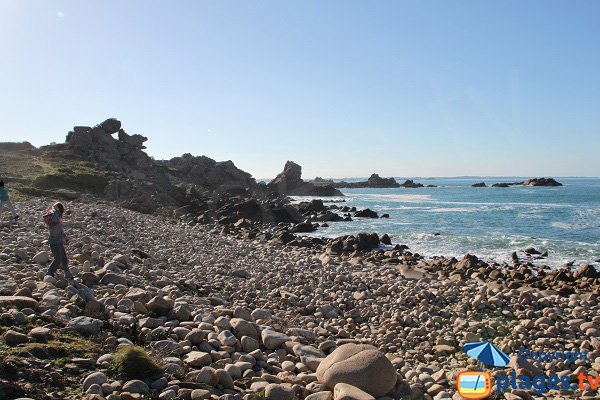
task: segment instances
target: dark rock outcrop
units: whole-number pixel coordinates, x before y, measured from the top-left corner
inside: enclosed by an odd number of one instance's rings
[[[379,218],[378,214],[374,211],[371,210],[367,208],[367,209],[362,210],[358,211],[354,214],[355,217],[370,218]]]
[[[374,173],[369,177],[367,181],[353,182],[345,182],[347,181],[336,182],[323,180],[322,178],[316,178],[313,182],[320,185],[326,182],[336,188],[396,188],[401,186],[393,177],[389,178],[382,178],[377,174]]]
[[[474,187],[486,187],[488,186],[484,183],[486,182],[478,182],[480,183],[476,183],[470,186]]]
[[[553,187],[557,186],[561,186],[563,185],[555,180],[556,179],[550,178],[531,178],[533,179],[529,179],[522,182],[522,185],[527,186],[548,186]]]
[[[412,180],[409,179],[405,180],[406,181],[399,186],[401,186],[407,188],[419,188],[424,187],[424,185],[420,183],[416,183]]]
[[[553,178],[532,178],[523,181],[517,182],[504,182],[493,184],[492,187],[502,187],[504,188],[512,186],[544,186],[551,187],[564,186]]]
[[[382,178],[377,174],[372,174],[367,181],[367,187],[374,188],[393,188],[401,186],[394,178]]]
[[[327,246],[327,252],[331,254],[336,254],[351,253],[357,251],[369,251],[379,246],[381,242],[378,234],[362,232],[357,235],[356,237],[352,235],[347,235],[335,238],[330,241]]]
[[[312,183],[303,181],[301,177],[302,173],[301,166],[291,161],[287,161],[283,171],[273,180],[267,185],[268,191],[284,196],[320,196],[324,197],[335,196],[344,196],[341,192],[330,185],[316,185]]]

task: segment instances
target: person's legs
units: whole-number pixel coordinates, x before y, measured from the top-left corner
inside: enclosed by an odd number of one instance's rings
[[[64,244],[59,245],[61,246],[62,266],[63,269],[65,274],[65,277],[69,279],[73,278],[72,274],[70,272],[68,265],[68,260],[65,249]]]
[[[14,206],[11,200],[9,199],[6,203],[8,207],[11,211],[15,219],[18,218],[18,214],[17,214]]]
[[[62,245],[58,244],[50,244],[50,248],[53,256],[54,257],[52,263],[51,263],[47,272],[46,275],[54,276],[55,273],[58,267],[63,264],[62,258],[63,254],[64,247]],[[63,247],[63,250],[61,250],[61,247]]]

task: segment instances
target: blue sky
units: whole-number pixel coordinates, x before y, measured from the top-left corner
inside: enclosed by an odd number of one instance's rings
[[[0,110],[0,141],[30,141],[37,146],[62,140],[74,125],[93,125],[108,117],[120,118],[126,132],[148,135],[148,153],[156,158],[170,158],[186,152],[234,162],[257,178],[274,176],[288,159],[302,164],[305,178],[367,176],[371,173],[400,176],[505,175],[535,176],[600,175],[600,2],[596,1],[237,1],[64,1],[1,0],[0,5]]]

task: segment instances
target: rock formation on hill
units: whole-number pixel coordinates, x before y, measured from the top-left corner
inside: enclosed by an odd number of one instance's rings
[[[111,118],[94,127],[80,126],[75,126],[72,131],[67,134],[66,141],[70,149],[77,153],[82,155],[89,160],[97,162],[115,171],[119,171],[128,172],[131,168],[140,169],[149,169],[152,165],[152,159],[142,150],[146,147],[142,144],[147,141],[147,138],[139,134],[129,135],[121,128],[121,122],[113,118]],[[112,135],[118,132],[118,139],[115,139]]]
[[[321,186],[308,182],[303,181],[301,177],[302,173],[301,166],[291,161],[287,161],[282,172],[273,180],[267,185],[269,191],[280,195],[301,196],[344,196],[341,192],[329,184]]]
[[[177,210],[197,213],[204,220],[216,220],[235,217],[274,221],[278,221],[278,216],[296,223],[299,217],[298,212],[293,217],[279,200],[265,201],[265,186],[257,183],[251,175],[239,169],[230,161],[219,162],[203,156],[197,157],[187,154],[165,161],[155,161],[144,151],[147,138],[138,134],[130,135],[123,129],[120,121],[111,118],[95,126],[76,126],[67,134],[66,143],[44,146],[38,149],[28,143],[0,143],[0,152],[5,154],[0,161],[3,173],[14,188],[25,195],[67,199],[94,197],[116,202],[130,209],[147,213]]]
[[[102,194],[105,198],[121,202],[131,209],[144,212],[152,212],[162,207],[183,207],[196,212],[213,211],[213,215],[223,204],[223,197],[238,197],[237,201],[243,203],[250,197],[262,197],[264,190],[249,174],[237,168],[231,161],[219,162],[204,156],[195,157],[190,154],[185,154],[167,161],[155,161],[144,152],[146,137],[138,134],[130,135],[125,132],[118,120],[111,118],[94,127],[77,126],[67,136],[67,148],[74,153],[110,172],[107,185]],[[256,205],[253,212],[241,213],[247,218],[261,218],[260,206]],[[220,197],[221,205],[216,201],[215,196]],[[117,132],[117,138],[112,137]]]

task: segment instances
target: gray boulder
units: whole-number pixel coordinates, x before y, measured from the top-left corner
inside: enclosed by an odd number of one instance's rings
[[[83,336],[93,336],[97,335],[101,332],[103,325],[103,321],[85,316],[80,316],[72,319],[68,322],[67,328],[71,329]]]

